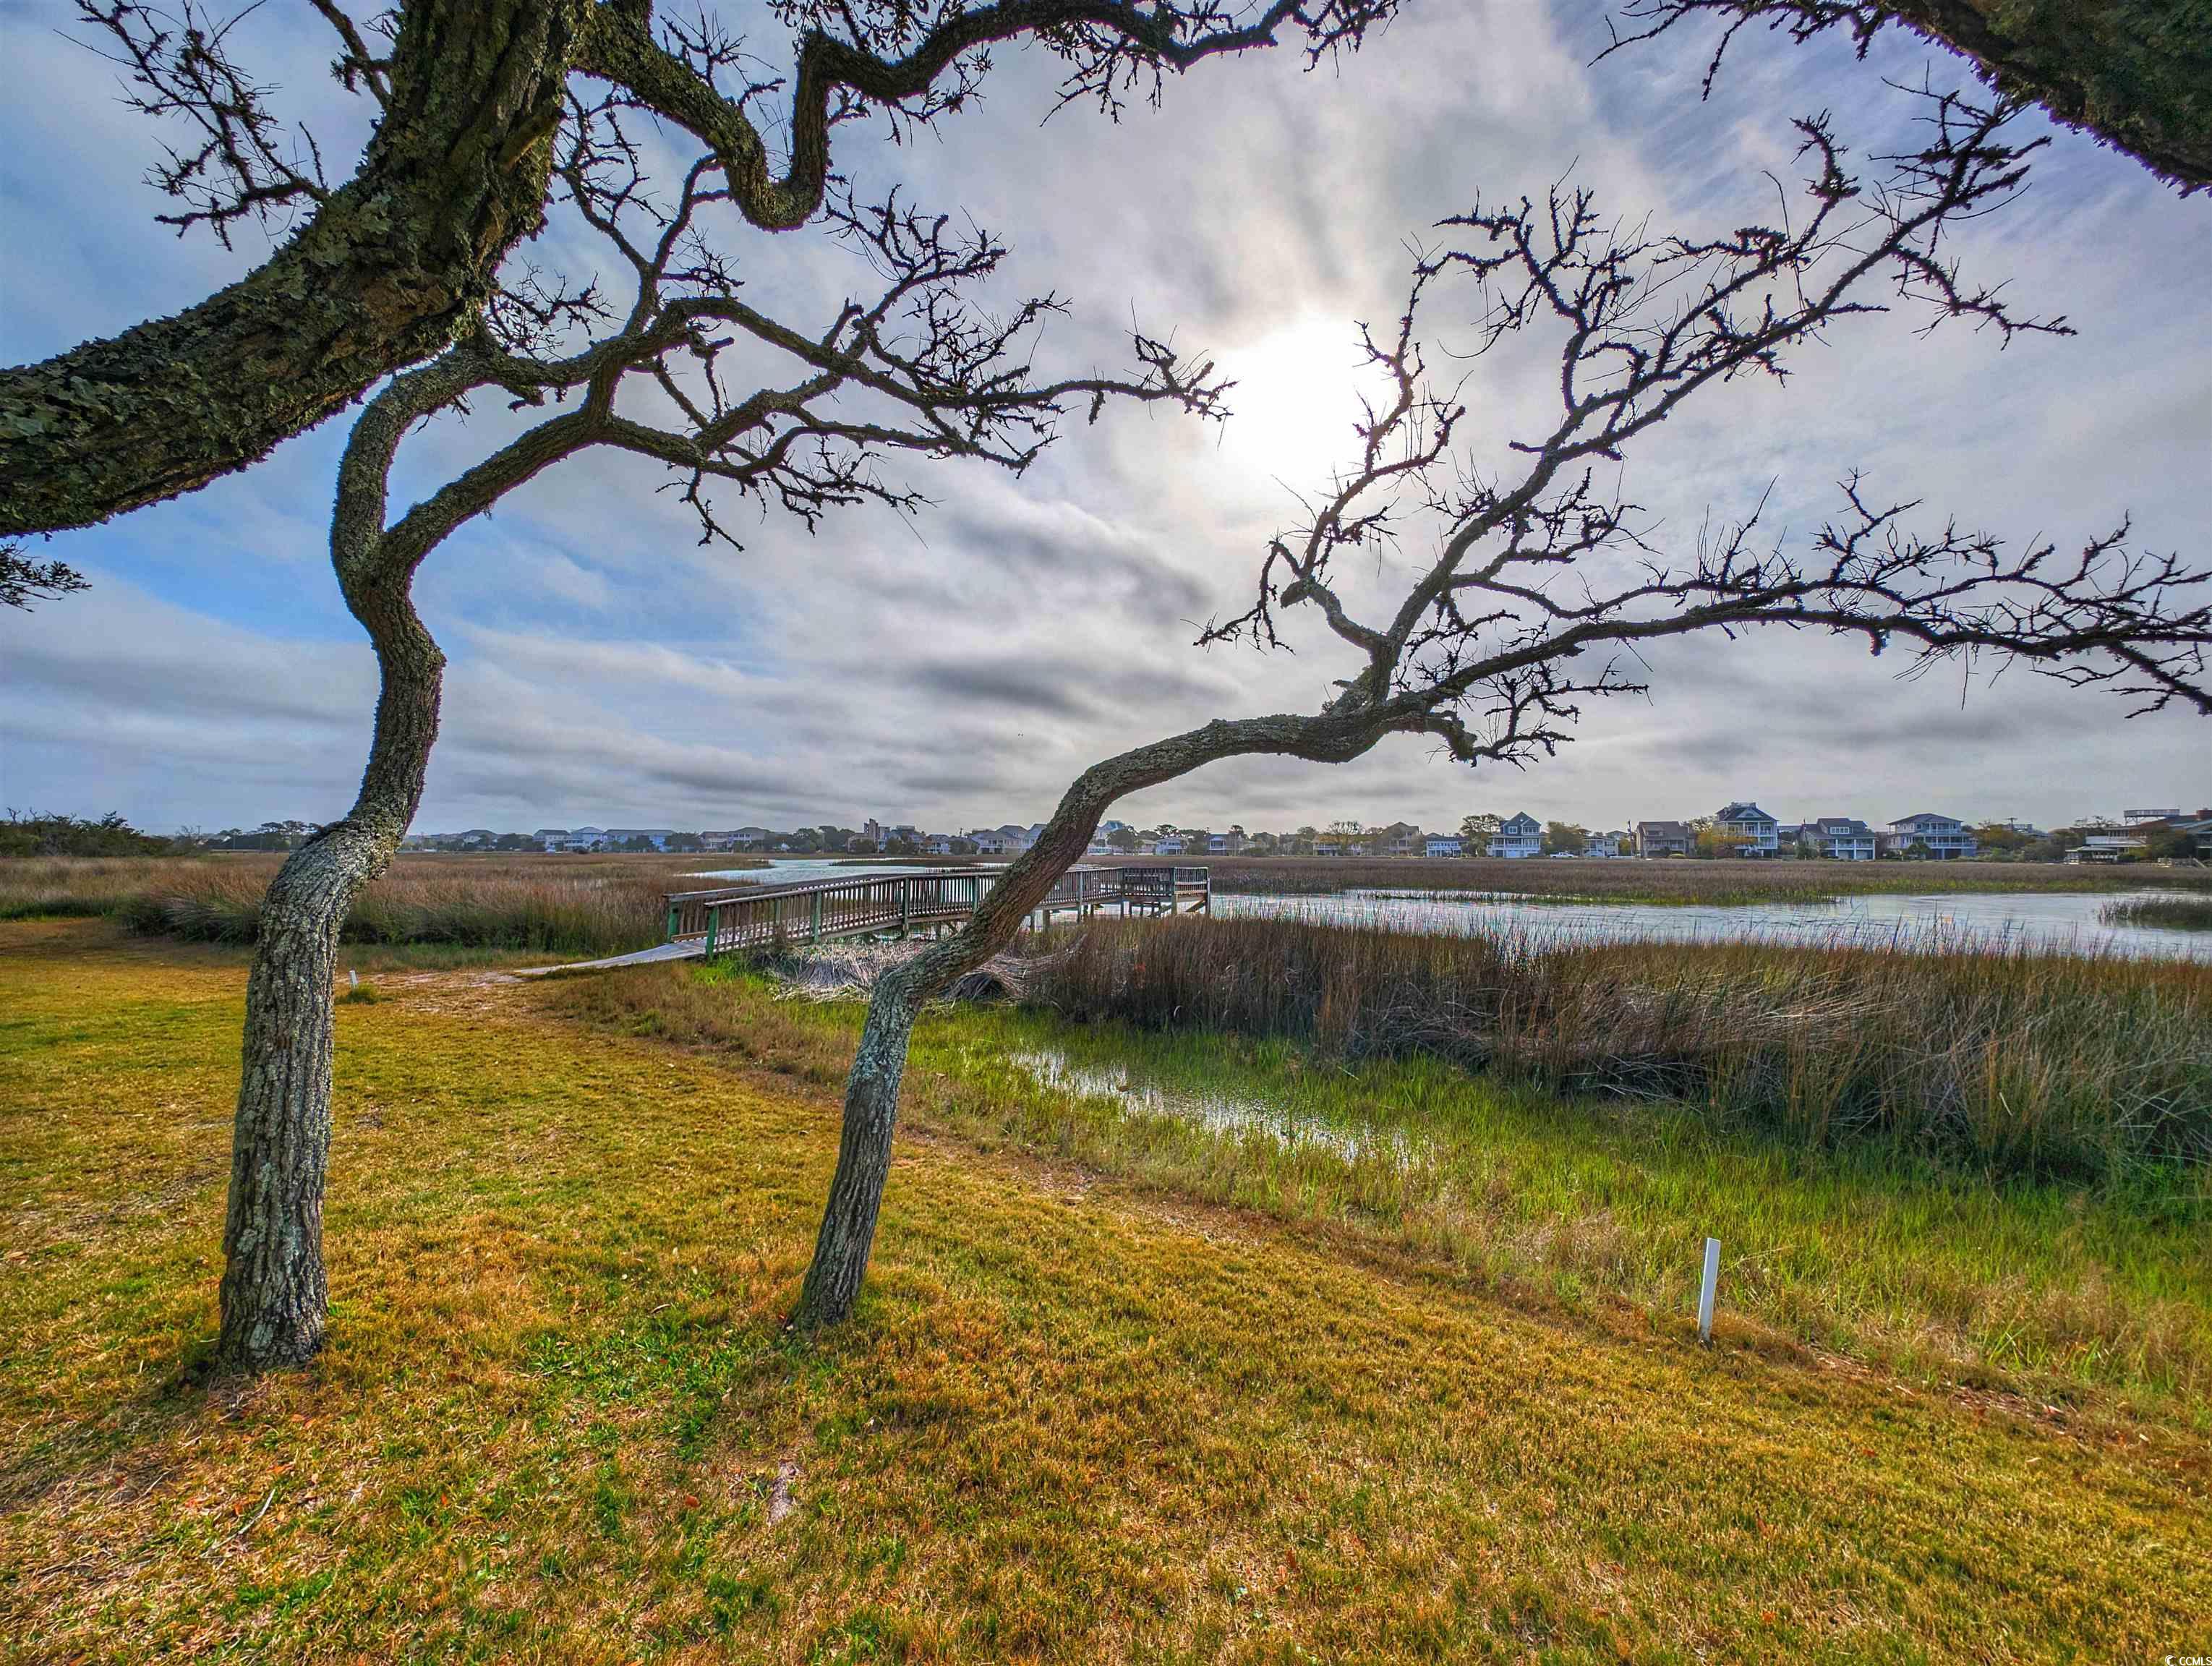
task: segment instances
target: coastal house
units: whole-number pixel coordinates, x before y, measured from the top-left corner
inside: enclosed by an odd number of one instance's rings
[[[604,840],[611,848],[644,840],[655,852],[666,849],[666,842],[675,830],[671,829],[611,829],[605,831]]]
[[[1639,857],[1649,858],[1689,855],[1694,842],[1694,835],[1686,824],[1677,821],[1640,821],[1634,825],[1635,854]]]
[[[1376,848],[1380,854],[1393,857],[1413,857],[1423,854],[1426,837],[1417,825],[1397,821],[1382,829],[1375,836]]]
[[[1878,854],[1879,837],[1870,825],[1856,818],[1839,817],[1822,817],[1803,824],[1795,830],[1796,844],[1810,847],[1817,855],[1840,860],[1874,860]]]
[[[1168,833],[1159,836],[1152,842],[1152,854],[1168,856],[1179,855],[1185,852],[1187,842],[1181,833]]]
[[[1960,819],[1930,812],[1920,812],[1892,821],[1884,844],[1889,849],[1903,854],[1917,844],[1930,860],[1961,860],[1972,857],[1978,848],[1973,834]]]
[[[1585,836],[1583,855],[1591,857],[1616,858],[1626,854],[1632,847],[1632,836],[1626,831],[1613,830],[1589,833]]]
[[[1504,821],[1488,840],[1486,854],[1495,858],[1517,859],[1533,857],[1540,854],[1543,835],[1543,824],[1525,812],[1519,812]]]
[[[1431,858],[1457,858],[1462,854],[1463,842],[1459,836],[1452,835],[1431,835],[1425,840],[1425,854]]]
[[[953,836],[945,834],[926,835],[921,841],[921,848],[925,854],[936,856],[951,856],[953,853]]]
[[[590,826],[570,830],[562,848],[578,853],[589,852],[601,848],[608,836],[605,829]]]
[[[2063,860],[2069,864],[2118,861],[2124,855],[2140,855],[2147,850],[2148,842],[2144,836],[2125,833],[2098,833],[2087,835],[2082,844],[2067,852]]]
[[[1241,853],[1247,845],[1247,836],[1241,825],[1233,825],[1224,832],[1209,835],[1206,843],[1208,854],[1220,855],[1232,855]]]
[[[555,853],[563,848],[569,836],[568,830],[547,828],[535,830],[530,837],[546,853]]]
[[[1775,818],[1751,802],[1732,802],[1720,810],[1715,820],[1720,830],[1744,840],[1740,853],[1746,855],[1771,856],[1779,850],[1779,824]]]

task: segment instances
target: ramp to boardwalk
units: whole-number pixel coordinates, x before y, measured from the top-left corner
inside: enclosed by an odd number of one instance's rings
[[[696,952],[714,953],[878,936],[899,936],[964,924],[1005,871],[999,868],[965,868],[897,873],[867,873],[782,885],[754,884],[667,895],[666,949],[697,944]],[[1210,911],[1210,881],[1206,867],[1133,866],[1076,866],[1065,871],[1032,914],[1041,924],[1066,913],[1083,919],[1111,909],[1127,915]]]
[[[867,873],[779,885],[754,884],[666,894],[666,939],[662,944],[632,953],[518,972],[522,976],[611,969],[732,952],[868,938],[898,938],[964,925],[1005,870],[998,868],[968,868],[896,873]],[[1031,915],[1040,926],[1068,913],[1081,920],[1112,909],[1125,916],[1210,911],[1210,879],[1205,866],[1076,866],[1065,871]]]

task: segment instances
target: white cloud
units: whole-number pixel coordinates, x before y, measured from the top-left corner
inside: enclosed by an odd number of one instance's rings
[[[1226,433],[1156,411],[1122,410],[1069,435],[1020,481],[974,465],[892,464],[936,502],[909,525],[877,510],[836,514],[812,536],[782,518],[738,516],[744,552],[698,547],[696,526],[639,459],[587,455],[553,468],[434,552],[416,588],[451,657],[446,719],[422,821],[429,825],[790,821],[890,814],[944,824],[1035,818],[1091,758],[1222,714],[1313,707],[1346,667],[1310,630],[1277,656],[1192,647],[1196,621],[1245,605],[1263,544],[1348,434],[1352,323],[1395,319],[1409,254],[1443,214],[1573,179],[1657,227],[1712,229],[1772,207],[1761,167],[1789,173],[1790,115],[1832,106],[1850,136],[1893,137],[1903,112],[1878,77],[1915,76],[1928,55],[1911,40],[1885,40],[1867,65],[1831,44],[1800,51],[1747,37],[1705,104],[1700,46],[1686,37],[1589,66],[1603,38],[1599,8],[1432,0],[1339,70],[1304,73],[1293,52],[1204,67],[1118,125],[1049,107],[1054,63],[1036,52],[1006,53],[982,103],[924,143],[892,151],[852,129],[840,156],[867,185],[896,167],[923,205],[969,210],[1014,244],[1006,291],[1060,289],[1073,307],[1045,333],[1041,365],[1119,363],[1129,318],[1217,353],[1242,383]],[[1802,532],[1830,510],[1841,472],[2012,537],[2086,538],[2131,508],[2148,546],[2187,546],[2212,520],[2212,272],[2201,259],[2201,217],[2124,159],[2067,136],[2041,161],[2037,191],[1962,242],[1960,256],[2035,310],[2070,313],[2082,335],[2010,348],[1956,329],[1923,340],[1908,318],[1850,321],[1798,356],[1789,387],[1737,386],[1688,410],[1632,461],[1625,485],[1670,538],[1747,508],[1773,482],[1776,517]],[[1278,760],[1226,764],[1133,801],[1133,816],[1267,824],[1404,817],[1435,823],[1510,804],[1607,825],[1755,794],[1778,812],[1893,815],[1920,805],[2048,819],[2138,800],[2212,800],[2202,722],[2171,716],[2125,726],[2115,703],[2012,674],[1992,689],[1909,683],[1846,644],[1772,637],[1673,645],[1650,656],[1653,694],[1593,712],[1579,744],[1530,772],[1468,772],[1412,739],[1334,771]],[[0,623],[0,798],[170,824],[337,814],[351,794],[368,731],[374,668],[323,563],[337,422],[240,478],[46,547],[95,573],[98,589]],[[187,301],[246,262],[149,225],[153,133],[110,100],[112,76],[19,10],[0,17],[17,93],[0,111],[0,170],[16,233],[0,252],[1,346],[22,357]],[[808,238],[733,231],[756,303],[823,322],[855,277],[849,257]],[[1548,366],[1501,355],[1469,381],[1470,442],[1493,459],[1552,398]],[[493,404],[410,439],[394,483],[399,503],[429,489],[526,421]],[[327,52],[308,21],[266,13],[270,64],[304,100]],[[557,227],[531,257],[573,263],[586,248]],[[1455,343],[1465,317],[1431,314]]]

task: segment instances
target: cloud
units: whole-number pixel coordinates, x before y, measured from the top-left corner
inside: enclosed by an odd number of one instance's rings
[[[1202,66],[1118,124],[1051,107],[1057,61],[1033,49],[1004,54],[982,102],[911,148],[848,128],[839,156],[866,190],[899,178],[921,205],[973,213],[1014,248],[994,301],[1050,289],[1069,298],[1036,354],[1049,374],[1126,366],[1131,321],[1214,355],[1239,386],[1225,429],[1152,409],[1079,421],[1025,474],[897,457],[887,471],[932,500],[913,520],[856,508],[810,532],[778,514],[733,514],[744,550],[706,547],[656,465],[592,453],[553,467],[434,551],[416,582],[422,611],[449,654],[446,714],[421,825],[722,824],[890,817],[947,825],[1034,819],[1096,757],[1224,714],[1314,708],[1347,666],[1310,625],[1279,654],[1194,648],[1195,622],[1246,605],[1265,544],[1352,442],[1353,321],[1395,319],[1414,249],[1436,246],[1441,216],[1573,179],[1613,214],[1708,232],[1775,211],[1767,168],[1790,175],[1792,115],[1831,107],[1863,149],[1893,143],[1911,112],[1879,80],[1917,78],[1929,55],[1899,33],[1860,65],[1845,46],[1740,40],[1710,101],[1698,96],[1704,48],[1686,36],[1601,62],[1603,8],[1432,0],[1345,65],[1307,74],[1295,52]],[[1972,228],[1955,252],[2035,311],[2067,313],[2081,334],[2011,346],[1904,313],[1850,320],[1795,357],[1789,385],[1737,384],[1686,408],[1632,459],[1621,483],[1667,545],[1770,498],[1769,525],[1801,538],[1836,507],[1835,480],[1862,468],[1875,492],[2002,534],[2079,543],[2130,511],[2147,548],[2186,547],[2212,520],[2212,270],[2201,258],[2201,218],[2123,159],[2061,134],[2026,202]],[[2116,703],[2027,677],[1905,682],[1850,644],[1773,634],[1668,644],[1645,655],[1651,695],[1595,708],[1561,756],[1527,772],[1463,769],[1410,738],[1334,770],[1278,758],[1232,761],[1129,801],[1129,818],[1294,825],[1349,817],[1451,824],[1469,809],[1519,807],[1608,826],[1756,795],[1778,813],[1895,814],[1906,803],[2051,820],[2135,801],[2212,799],[2203,724],[2173,715],[2126,725]],[[325,521],[343,416],[208,490],[44,545],[94,575],[94,592],[0,620],[0,799],[173,824],[337,814],[356,784],[374,698],[374,665],[328,573]],[[190,302],[253,260],[150,224],[155,133],[114,102],[112,73],[22,8],[0,14],[17,95],[0,106],[0,173],[15,233],[0,249],[0,346],[20,360]],[[817,331],[862,279],[849,253],[805,235],[765,238],[730,222],[754,302]],[[1468,366],[1469,445],[1493,465],[1556,397],[1543,359],[1508,351]],[[394,476],[395,507],[414,501],[534,420],[494,402],[410,436]],[[331,96],[315,21],[264,8],[249,58],[302,103]],[[1346,572],[1353,604],[1373,603],[1424,545]],[[573,266],[592,247],[557,218],[530,258]],[[1461,295],[1431,313],[1446,347],[1465,347],[1470,303]],[[334,157],[360,137],[349,108],[317,133]],[[781,37],[766,14],[731,7],[763,52]],[[647,161],[664,175],[684,157],[656,130]]]

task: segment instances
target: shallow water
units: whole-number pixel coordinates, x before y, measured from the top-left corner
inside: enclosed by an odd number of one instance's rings
[[[1424,933],[1493,935],[1511,933],[1572,941],[1760,941],[1804,946],[1902,947],[1968,946],[2025,947],[2054,952],[2212,960],[2212,933],[2102,923],[2100,908],[2124,897],[2160,896],[2165,892],[1882,894],[1844,897],[1821,903],[1779,902],[1735,906],[1572,903],[1500,895],[1411,897],[1383,891],[1352,890],[1334,896],[1214,895],[1211,905],[1217,915],[1298,918]]]
[[[1350,1162],[1379,1152],[1402,1164],[1412,1158],[1414,1148],[1402,1131],[1372,1128],[1351,1128],[1282,1106],[1212,1094],[1180,1091],[1143,1079],[1127,1069],[1100,1068],[1074,1064],[1055,1050],[1022,1050],[1010,1055],[1010,1061],[1042,1085],[1076,1095],[1109,1099],[1125,1109],[1191,1122],[1212,1131],[1234,1134],[1260,1134],[1285,1146],[1310,1144],[1323,1146]]]

